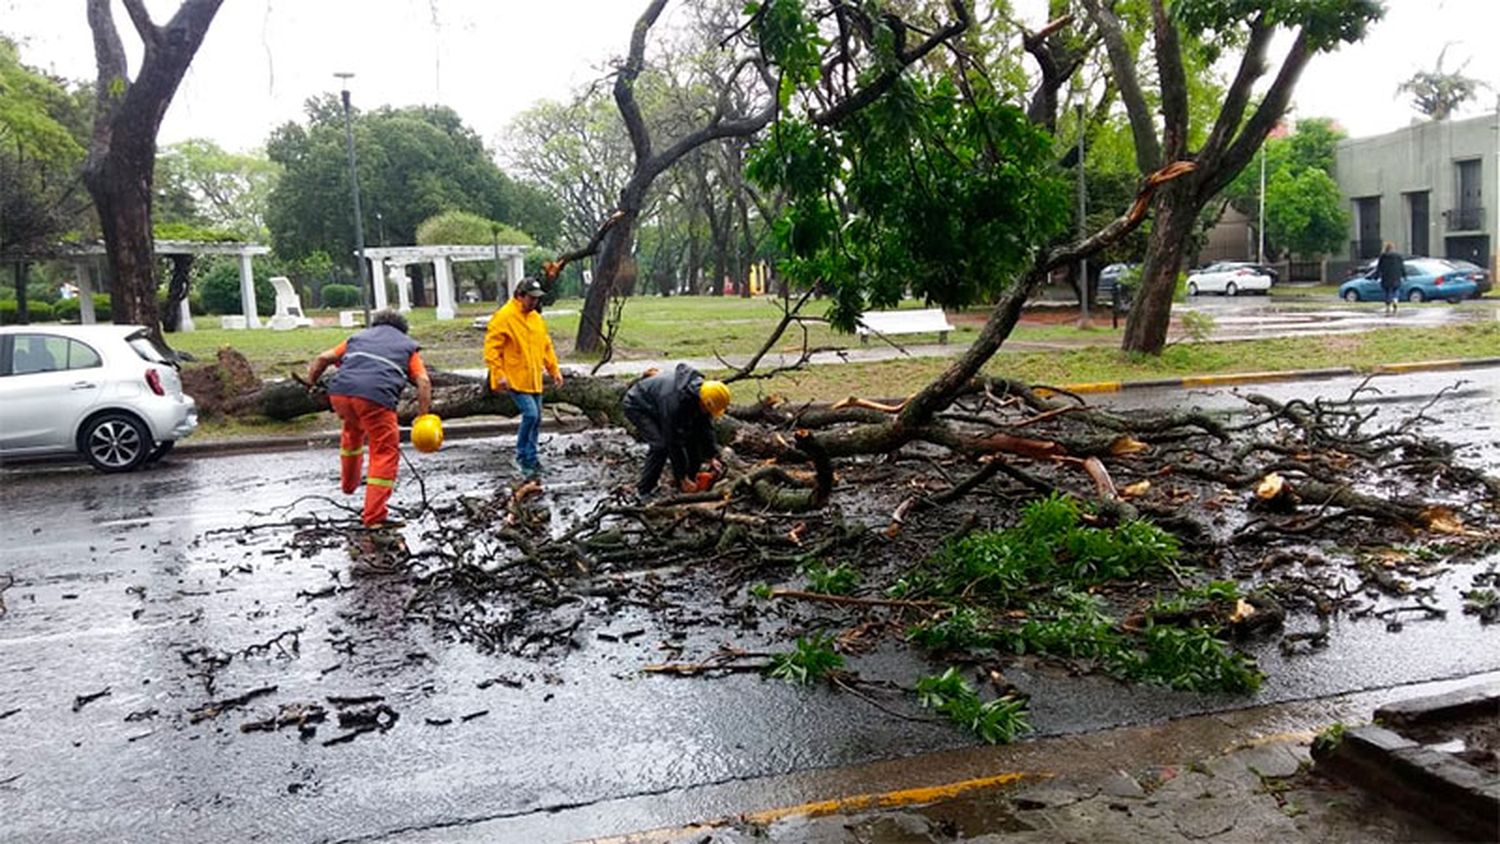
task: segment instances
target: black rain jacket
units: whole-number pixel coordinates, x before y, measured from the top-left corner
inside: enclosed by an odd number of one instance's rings
[[[627,390],[622,403],[626,409],[646,414],[656,421],[664,441],[658,444],[668,447],[680,445],[698,454],[712,456],[717,454],[718,449],[711,415],[701,407],[699,392],[705,376],[686,363],[678,363],[674,370],[639,380]]]

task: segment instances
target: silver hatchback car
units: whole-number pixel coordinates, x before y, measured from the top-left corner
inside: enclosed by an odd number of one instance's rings
[[[143,327],[126,325],[28,325],[0,327],[0,459],[79,452],[97,469],[104,472],[130,471],[161,458],[182,438],[191,434],[199,423],[194,399],[184,394],[176,366]]]

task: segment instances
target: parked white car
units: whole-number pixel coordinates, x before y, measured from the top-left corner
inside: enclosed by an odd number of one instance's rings
[[[198,422],[195,400],[184,394],[177,367],[143,327],[123,325],[30,325],[0,327],[0,459],[77,452],[103,473],[129,471],[161,458],[180,439],[194,432]]]
[[[1232,296],[1245,292],[1267,292],[1275,281],[1273,275],[1262,268],[1245,262],[1221,261],[1192,272],[1188,275],[1187,291],[1190,296],[1211,292]]]

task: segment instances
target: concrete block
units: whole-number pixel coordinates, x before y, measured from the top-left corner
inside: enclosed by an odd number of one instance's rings
[[[1410,699],[1389,704],[1376,710],[1374,720],[1389,726],[1398,727],[1486,715],[1500,717],[1500,685],[1489,684],[1461,689],[1444,694]]]

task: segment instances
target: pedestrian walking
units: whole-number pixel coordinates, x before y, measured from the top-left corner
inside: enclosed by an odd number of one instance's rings
[[[1385,304],[1385,313],[1389,315],[1396,312],[1399,290],[1404,279],[1404,258],[1395,249],[1395,245],[1390,241],[1384,241],[1383,250],[1376,263],[1376,275],[1380,282]]]
[[[430,413],[431,383],[416,341],[410,337],[406,318],[394,310],[378,310],[372,317],[371,326],[316,357],[309,365],[306,378],[314,385],[327,367],[338,366],[328,386],[331,408],[341,418],[340,457],[341,488],[346,495],[356,492],[360,483],[367,442],[369,451],[369,469],[364,481],[366,489],[361,521],[367,527],[395,526],[388,518],[388,502],[398,475],[400,440],[396,408],[407,382],[416,385],[419,416]]]
[[[520,413],[521,423],[517,434],[515,463],[524,478],[538,481],[541,471],[538,449],[543,389],[543,371],[549,374],[554,384],[560,388],[565,380],[559,366],[552,341],[540,312],[540,305],[544,290],[538,279],[527,277],[518,284],[511,299],[494,313],[488,324],[484,344],[484,357],[489,373],[489,386],[492,391],[509,391]]]
[[[636,488],[637,495],[644,500],[654,495],[664,467],[670,462],[675,487],[682,492],[702,491],[707,485],[700,485],[698,474],[706,462],[710,468],[709,483],[722,473],[713,421],[724,414],[731,402],[730,390],[723,382],[707,379],[687,363],[680,363],[672,370],[640,379],[627,390],[622,400],[623,412],[649,447]]]

